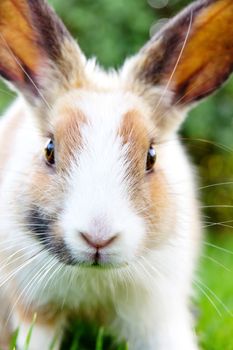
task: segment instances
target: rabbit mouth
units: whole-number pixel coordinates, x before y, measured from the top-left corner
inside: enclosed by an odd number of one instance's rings
[[[128,263],[124,261],[116,261],[112,255],[110,254],[105,254],[101,252],[96,251],[96,252],[91,254],[85,255],[85,257],[81,259],[77,262],[78,265],[82,267],[94,268],[107,269],[115,269],[122,268],[128,266]]]

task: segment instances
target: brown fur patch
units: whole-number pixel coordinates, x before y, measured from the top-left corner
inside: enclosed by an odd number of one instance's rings
[[[31,324],[34,318],[36,312],[36,324],[39,325],[45,325],[49,327],[53,327],[57,322],[60,318],[61,311],[60,313],[55,305],[51,304],[41,307],[36,307],[36,308],[31,305],[30,307],[26,307],[26,305],[17,302],[16,311],[21,321],[25,322],[26,323]],[[63,309],[62,313],[64,317],[65,311]]]
[[[168,186],[165,175],[160,167],[158,162],[155,166],[155,171],[147,176],[145,186],[144,184],[144,189],[149,199],[146,203],[145,210],[142,214],[148,224],[149,229],[147,235],[145,245],[146,243],[147,248],[152,249],[156,246],[162,241],[166,242],[167,236],[165,232],[172,235],[175,226],[176,214],[176,203],[172,201],[168,191]]]
[[[130,176],[135,182],[139,181],[142,176],[142,170],[144,176],[144,170],[146,162],[147,149],[148,149],[150,142],[147,129],[146,130],[145,122],[139,111],[135,110],[130,110],[124,115],[122,124],[119,133],[123,140],[123,143],[129,145],[129,159],[130,164],[129,169]]]
[[[34,30],[30,18],[30,12],[27,1],[4,0],[0,2],[0,30],[1,34],[0,41],[0,62],[1,72],[5,77],[15,81],[23,82],[25,79],[25,74],[19,66],[18,62],[27,70],[34,73],[38,67],[40,58],[42,55],[42,49],[37,45],[38,39],[39,41],[38,35]],[[14,19],[17,18],[17,21]]]
[[[18,88],[31,91],[37,96],[39,91],[35,87],[35,83],[39,89],[44,87],[47,76],[53,76],[53,82],[59,80],[59,88],[64,90],[75,85],[79,87],[83,85],[85,81],[83,67],[80,58],[81,54],[77,45],[70,35],[66,28],[56,14],[44,0],[0,0],[0,74],[6,79],[15,83]],[[49,88],[57,91],[54,86]],[[42,82],[43,74],[45,76]]]
[[[54,128],[55,142],[57,146],[57,154],[59,154],[58,164],[57,165],[62,171],[66,172],[69,168],[70,162],[73,157],[75,152],[82,147],[81,132],[81,126],[86,123],[86,119],[84,115],[81,111],[77,109],[73,109],[68,105],[64,104],[58,111],[58,116],[56,120]]]
[[[129,172],[128,174],[131,186],[130,190],[131,198],[135,208],[147,223],[149,229],[145,241],[145,246],[150,249],[161,241],[167,238],[163,233],[168,231],[166,227],[171,227],[170,233],[172,232],[172,228],[175,222],[175,207],[170,199],[168,191],[168,185],[164,174],[159,164],[159,161],[155,164],[153,172],[146,174],[146,165],[147,153],[151,142],[149,130],[151,129],[150,122],[146,123],[146,118],[141,115],[139,111],[135,110],[131,110],[125,114],[120,131],[124,143],[129,145]],[[156,149],[156,140],[153,140],[155,147]],[[172,219],[168,223],[168,218]]]

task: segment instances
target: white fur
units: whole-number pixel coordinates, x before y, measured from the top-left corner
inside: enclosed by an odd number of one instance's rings
[[[107,327],[120,338],[127,338],[130,350],[193,350],[197,348],[188,307],[192,275],[197,252],[199,237],[199,225],[192,170],[185,154],[174,133],[170,133],[169,139],[157,147],[158,159],[158,166],[164,173],[176,214],[176,219],[172,227],[167,217],[167,222],[161,223],[166,232],[158,232],[158,236],[164,234],[168,239],[155,249],[137,254],[145,237],[147,227],[142,215],[135,210],[130,199],[130,180],[126,178],[128,149],[127,145],[123,146],[118,131],[124,114],[132,108],[140,109],[148,119],[147,109],[136,95],[125,93],[124,86],[117,85],[115,74],[108,76],[110,87],[113,76],[113,87],[111,92],[99,93],[74,91],[70,93],[74,108],[81,109],[87,119],[81,129],[82,144],[80,149],[74,150],[75,156],[68,178],[69,189],[66,193],[64,209],[61,219],[61,226],[65,241],[75,257],[79,260],[89,262],[92,251],[80,237],[78,231],[88,232],[94,237],[107,239],[118,233],[117,241],[102,250],[102,260],[114,264],[118,268],[102,270],[90,268],[64,266],[46,252],[28,262],[25,261],[41,249],[41,245],[35,245],[35,240],[26,236],[24,228],[19,225],[17,216],[8,217],[17,203],[17,193],[27,191],[27,182],[30,178],[30,166],[32,157],[42,151],[42,140],[31,115],[27,117],[15,136],[15,143],[7,167],[8,176],[4,176],[1,186],[0,210],[1,214],[1,241],[11,254],[21,248],[20,259],[12,268],[14,282],[19,300],[37,307],[52,303],[72,309],[85,308],[90,311],[101,308],[105,311]],[[40,347],[46,348],[51,339],[51,330],[35,326],[35,333],[41,340]],[[15,113],[22,107],[25,115],[29,113],[24,102],[15,103]],[[21,349],[28,325],[23,326],[19,344]],[[51,206],[58,201],[56,194],[49,199]],[[38,350],[38,344],[34,339],[30,350]],[[18,181],[25,180],[25,188],[18,188]],[[14,272],[20,264],[25,264],[18,272]],[[1,272],[4,282],[8,272]],[[96,223],[102,228],[97,230]],[[99,79],[99,72],[95,80]]]
[[[84,94],[77,104],[88,118],[88,123],[82,126],[83,150],[76,150],[77,157],[70,171],[70,190],[67,194],[65,210],[62,225],[67,243],[74,253],[83,260],[89,259],[86,243],[81,240],[75,231],[82,230],[97,234],[110,235],[117,232],[122,233],[115,245],[105,248],[111,263],[131,263],[127,266],[114,271],[110,270],[103,271],[72,267],[64,267],[45,253],[33,263],[26,265],[14,278],[21,293],[35,274],[35,269],[41,272],[33,286],[33,291],[24,291],[23,297],[25,301],[41,305],[51,302],[64,303],[71,308],[86,304],[88,308],[94,308],[103,303],[109,305],[106,311],[110,319],[109,329],[116,333],[128,338],[130,349],[137,350],[168,350],[196,350],[190,318],[187,307],[191,278],[196,252],[193,242],[196,230],[196,211],[192,172],[181,147],[174,136],[166,143],[159,146],[157,150],[159,166],[163,169],[168,185],[175,197],[177,207],[178,217],[169,241],[157,250],[147,254],[138,261],[132,261],[138,246],[145,234],[145,223],[132,207],[129,200],[129,184],[124,178],[126,167],[124,159],[127,155],[127,147],[122,148],[117,131],[121,123],[123,114],[134,105],[140,104],[134,96],[117,94]],[[23,150],[33,141],[33,149],[38,147],[35,128],[26,126],[19,134],[14,153],[8,168],[10,176],[4,181],[4,207],[0,209],[4,217],[11,210],[12,190],[15,186],[15,171],[23,172],[28,159]],[[15,226],[14,220],[6,220],[3,232],[7,232],[9,237],[14,237],[16,230],[20,240],[12,246],[12,251],[25,245],[25,233]],[[97,218],[104,218],[105,231],[97,233],[90,223]],[[46,269],[43,276],[43,267],[46,263],[52,278],[47,284]],[[24,254],[23,260],[33,253],[32,249]],[[46,330],[43,337],[47,340]],[[1,218],[1,229],[4,223]],[[189,213],[195,213],[192,218]],[[32,350],[37,349],[33,344]],[[39,249],[34,246],[34,251]]]
[[[104,260],[113,263],[125,263],[130,261],[134,256],[142,236],[145,234],[145,226],[141,218],[137,215],[130,202],[130,180],[127,176],[127,170],[131,165],[129,161],[129,149],[127,144],[123,146],[119,132],[125,113],[137,106],[135,98],[129,94],[103,94],[85,93],[81,98],[77,106],[87,118],[86,123],[82,126],[81,133],[82,144],[81,149],[77,149],[77,154],[70,171],[69,190],[67,194],[66,205],[62,226],[65,233],[65,240],[74,253],[78,260],[88,261],[88,255],[95,250],[87,245],[80,236],[79,232],[86,232],[95,239],[107,240],[116,235],[118,236],[116,243],[101,250]]]

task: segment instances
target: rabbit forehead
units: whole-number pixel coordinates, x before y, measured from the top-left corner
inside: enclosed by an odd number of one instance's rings
[[[138,97],[128,92],[124,93],[117,92],[101,93],[77,90],[70,93],[58,102],[54,109],[51,124],[53,126],[51,132],[58,140],[59,144],[64,144],[64,148],[70,151],[70,156],[76,153],[80,154],[80,150],[87,149],[97,156],[98,150],[101,150],[100,153],[107,152],[107,145],[116,144],[118,137],[120,143],[124,145],[131,142],[136,146],[136,144],[143,145],[147,144],[149,130],[153,128],[149,117],[150,111]]]
[[[131,180],[140,174],[144,172],[144,164],[149,144],[149,134],[150,124],[147,109],[137,97],[129,93],[106,93],[84,92],[79,91],[69,94],[64,101],[60,101],[60,106],[57,110],[55,136],[57,135],[59,144],[64,143],[62,153],[66,152],[67,156],[63,163],[63,168],[69,157],[68,175],[71,175],[72,182],[76,188],[81,186],[85,192],[89,189],[93,192],[93,184],[101,184],[106,183],[106,187],[117,188],[124,186],[124,193],[128,188]],[[66,112],[61,106],[66,106]],[[58,157],[63,157],[59,153]]]

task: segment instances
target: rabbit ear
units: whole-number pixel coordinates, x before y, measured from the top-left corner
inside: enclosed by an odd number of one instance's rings
[[[51,91],[55,86],[56,82],[64,87],[70,83],[74,76],[76,77],[75,84],[80,85],[83,79],[82,64],[82,54],[63,24],[49,6],[42,0],[0,0],[0,75],[4,78],[12,83],[22,92],[27,96],[34,97],[40,95],[40,91],[47,88],[49,79],[50,81],[49,87]]]
[[[208,95],[217,89],[229,76],[233,70],[233,0],[201,0],[195,2],[172,20],[157,34],[151,40],[132,61],[130,69],[134,78],[141,83],[145,83],[149,87],[157,85],[167,87],[167,90],[172,91],[172,103],[179,105],[187,105]]]

